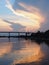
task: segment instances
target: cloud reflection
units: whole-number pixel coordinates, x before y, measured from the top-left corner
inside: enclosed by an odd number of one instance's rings
[[[2,57],[6,54],[10,53],[12,48],[11,42],[10,44],[8,43],[1,43],[0,46],[0,57]]]
[[[12,64],[10,65],[20,64],[27,63],[36,62],[34,63],[42,61],[45,55],[44,54],[42,50],[40,45],[39,45],[35,42],[33,41],[32,43],[31,40],[25,40],[27,41],[20,39],[22,40],[18,40],[18,42],[13,42],[15,43],[11,42],[10,43],[8,42],[9,43],[5,42],[1,42],[0,45],[0,58],[5,59],[5,61],[10,60],[8,61]],[[9,40],[13,41],[11,40],[16,41],[16,39],[14,40],[13,38]],[[5,62],[5,63],[6,63],[7,62]]]
[[[31,44],[33,45],[29,44],[27,44],[24,46],[26,47],[19,50],[13,52],[15,53],[12,55],[11,53],[12,57],[14,55],[15,57],[13,64],[13,65],[18,64],[25,63],[36,62],[41,61],[41,59],[44,55],[40,48],[40,46],[35,43]]]

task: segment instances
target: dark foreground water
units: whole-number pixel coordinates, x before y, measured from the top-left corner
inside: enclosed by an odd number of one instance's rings
[[[49,65],[49,43],[43,42],[36,42],[32,40],[33,41],[29,40],[22,39],[12,38],[11,39],[5,38],[0,38],[0,65],[16,65],[20,64],[23,65]]]

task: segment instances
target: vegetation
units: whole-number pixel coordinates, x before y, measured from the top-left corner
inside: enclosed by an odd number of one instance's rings
[[[44,39],[49,40],[49,30],[45,31],[47,32],[43,32],[37,31],[39,32],[33,33],[31,34],[31,38],[39,39],[46,40]]]

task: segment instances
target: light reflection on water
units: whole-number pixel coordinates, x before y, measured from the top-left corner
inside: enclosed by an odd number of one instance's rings
[[[46,43],[42,42],[44,43],[39,43],[34,41],[22,39],[12,38],[10,40],[7,38],[0,38],[0,65],[12,65],[25,63],[38,63],[40,65],[44,64],[47,65],[49,65],[49,47]],[[48,63],[46,64],[44,63]],[[34,65],[35,64],[33,64],[33,65]]]

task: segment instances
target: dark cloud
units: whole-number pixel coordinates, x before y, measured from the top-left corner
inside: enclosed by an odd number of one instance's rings
[[[11,24],[10,26],[13,30],[14,31],[20,32],[25,31],[25,29],[26,27],[18,23],[11,22],[6,20],[4,20],[5,22]]]
[[[40,30],[40,31],[44,31],[49,30],[49,21],[47,21],[41,25]]]
[[[16,11],[16,9],[21,9],[26,10],[17,4],[19,3],[24,3],[28,5],[34,6],[38,8],[45,14],[46,12],[46,14],[49,13],[49,0],[15,0],[14,4],[13,2],[13,7]]]

